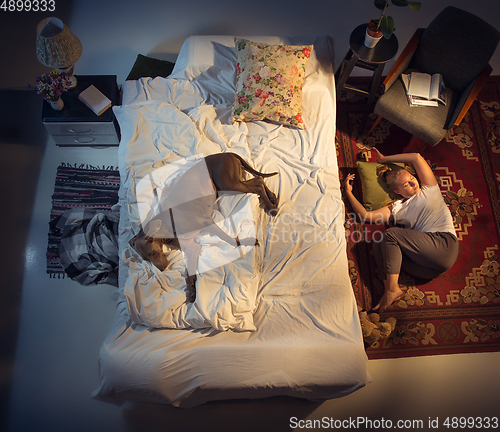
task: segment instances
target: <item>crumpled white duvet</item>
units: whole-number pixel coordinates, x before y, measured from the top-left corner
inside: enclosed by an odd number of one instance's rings
[[[139,230],[142,217],[138,197],[137,186],[141,184],[141,180],[168,164],[193,155],[206,155],[224,150],[207,137],[211,132],[211,123],[216,109],[203,108],[201,113],[195,108],[192,118],[170,104],[159,102],[147,102],[115,108],[115,113],[122,126],[122,133],[129,138],[126,151],[120,151],[120,169],[122,185],[120,196],[122,212],[130,227],[129,235],[122,236],[123,263],[125,267],[121,273],[127,275],[124,287],[130,314],[133,320],[150,328],[200,328],[211,327],[218,330],[256,330],[253,321],[260,271],[259,247],[242,246],[235,248],[215,236],[206,234],[196,239],[201,246],[196,287],[197,296],[194,303],[186,303],[186,268],[183,253],[175,249],[168,252],[170,264],[166,270],[162,272],[149,262],[143,260],[127,242]],[[249,194],[220,196],[214,211],[214,219],[222,229],[232,237],[237,234],[239,238],[253,237],[257,235],[254,217],[260,210],[257,196]],[[228,125],[228,129],[237,129],[241,127]]]
[[[321,259],[338,264],[343,285],[345,281],[345,244],[342,240],[343,205],[340,199],[337,162],[335,151],[335,92],[331,67],[325,71],[313,52],[304,86],[303,99],[303,115],[307,130],[301,131],[266,122],[230,124],[231,101],[227,100],[232,90],[220,74],[202,74],[195,79],[143,79],[127,83],[127,105],[113,108],[122,132],[119,159],[122,186],[120,190],[121,220],[120,249],[122,253],[120,276],[130,315],[133,320],[150,328],[213,328],[218,330],[255,331],[254,316],[263,293],[274,295],[292,294],[299,295],[304,286],[326,286],[334,274],[332,266],[326,275]],[[170,163],[198,155],[206,155],[228,151],[239,154],[258,170],[264,172],[279,171],[280,175],[265,180],[269,188],[280,197],[280,214],[273,220],[259,208],[257,195],[243,194],[219,199],[222,213],[213,213],[226,233],[259,238],[259,246],[233,248],[216,238],[206,235],[197,240],[202,246],[198,267],[197,294],[195,303],[186,304],[185,282],[186,268],[182,251],[169,252],[170,265],[163,273],[140,257],[127,243],[138,231],[141,223],[137,186],[141,180]],[[212,89],[218,78],[229,95],[219,92],[220,100],[207,101],[205,87]]]

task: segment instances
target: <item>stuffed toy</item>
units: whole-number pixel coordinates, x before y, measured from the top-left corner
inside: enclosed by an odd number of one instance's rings
[[[371,347],[376,344],[379,340],[387,338],[395,328],[397,320],[393,317],[388,318],[385,322],[380,322],[380,315],[374,312],[369,314],[364,310],[359,310],[359,316],[361,324],[363,339],[366,345]]]

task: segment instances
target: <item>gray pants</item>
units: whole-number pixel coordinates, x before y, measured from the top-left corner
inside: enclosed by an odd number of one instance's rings
[[[384,234],[384,238],[374,250],[379,272],[386,274],[399,274],[402,270],[410,275],[424,279],[434,279],[452,267],[458,256],[459,247],[457,238],[450,233],[437,232],[427,233],[399,227],[390,227]]]

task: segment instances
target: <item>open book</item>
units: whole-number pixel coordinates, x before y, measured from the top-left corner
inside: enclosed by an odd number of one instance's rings
[[[417,72],[413,72],[410,74],[402,74],[401,76],[407,95],[410,106],[438,106],[438,101],[445,105],[446,105],[446,100],[445,87],[442,75],[438,74],[431,75]]]

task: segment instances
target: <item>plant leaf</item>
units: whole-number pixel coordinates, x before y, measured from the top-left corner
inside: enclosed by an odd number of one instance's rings
[[[381,20],[380,30],[382,31],[384,37],[388,39],[389,38],[390,38],[395,29],[394,22],[393,18],[389,16],[383,16]]]
[[[396,6],[405,7],[403,6],[408,6],[409,3],[408,0],[392,0],[392,4]]]
[[[413,10],[417,12],[418,12],[422,4],[420,2],[408,1],[408,6]]]
[[[388,1],[389,0],[374,0],[374,4],[377,9],[382,10],[384,9]]]

